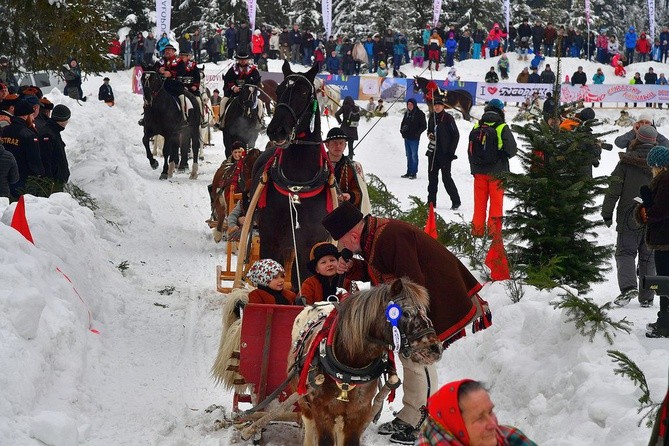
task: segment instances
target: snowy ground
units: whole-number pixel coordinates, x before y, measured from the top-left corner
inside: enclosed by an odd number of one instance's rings
[[[214,386],[209,371],[215,356],[220,333],[220,309],[225,296],[215,291],[215,266],[224,260],[225,244],[215,245],[205,221],[210,212],[206,187],[223,158],[221,133],[214,133],[215,147],[207,147],[197,181],[181,174],[166,182],[158,180],[159,172],[150,169],[141,146],[141,128],[136,124],[141,112],[141,97],[131,94],[131,73],[108,74],[117,96],[117,107],[109,108],[92,97],[81,107],[55,90],[49,96],[54,103],[64,103],[72,109],[72,121],[64,133],[72,174],[71,181],[92,195],[100,207],[94,212],[80,206],[66,194],[26,199],[27,216],[35,242],[34,247],[9,226],[15,206],[0,200],[0,402],[0,445],[53,445],[225,445],[241,441],[235,430],[214,430],[214,421],[221,413],[206,414],[204,409],[215,403],[230,409],[231,395]],[[614,318],[626,317],[635,323],[631,334],[619,333],[611,347],[601,336],[590,342],[548,304],[557,294],[530,290],[521,302],[513,305],[500,283],[486,285],[481,295],[490,302],[495,318],[492,328],[454,343],[439,363],[440,383],[469,376],[489,384],[501,423],[517,425],[541,445],[646,445],[651,430],[638,426],[637,401],[640,393],[628,379],[616,376],[605,350],[615,348],[629,355],[646,374],[653,400],[660,401],[666,392],[669,355],[666,341],[646,339],[644,325],[653,320],[657,308],[641,309],[637,302],[611,312]],[[426,198],[426,159],[421,155],[418,180],[400,179],[405,170],[404,146],[398,131],[403,105],[396,104],[355,151],[366,171],[380,176],[404,204],[410,195]],[[465,138],[461,136],[460,157],[454,164],[454,175],[464,206],[454,215],[442,187],[437,211],[446,219],[470,219],[473,208],[472,180],[464,154]],[[270,445],[295,445],[301,432],[295,427],[271,426],[264,435]],[[481,80],[492,63],[484,60],[457,64],[462,80]],[[606,282],[595,286],[590,296],[602,304],[619,293],[613,271]],[[609,174],[619,158],[616,151],[605,153],[596,174]],[[591,78],[595,64],[567,59],[563,72],[571,75],[581,63]],[[370,446],[388,443],[370,426],[363,441]],[[84,86],[85,93],[96,93],[101,77],[90,77]],[[614,229],[602,228],[600,241],[611,245],[615,240]],[[651,64],[661,73],[666,66],[647,62],[627,71],[644,73]],[[384,410],[382,421],[389,420],[401,404],[397,402]],[[617,118],[618,110],[596,110],[599,117]],[[458,120],[461,135],[466,135],[474,124]],[[523,68],[512,56],[511,79]],[[359,133],[364,134],[374,122],[361,121]],[[608,67],[604,68],[609,82],[619,81]],[[510,120],[516,112],[510,106],[506,117]],[[669,124],[659,131],[669,136]],[[405,67],[408,76],[420,73]],[[646,109],[631,110],[636,116]],[[443,69],[434,77],[445,77]]]

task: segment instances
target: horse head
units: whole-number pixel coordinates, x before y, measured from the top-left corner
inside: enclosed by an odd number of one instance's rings
[[[162,78],[159,73],[151,69],[143,70],[141,79],[144,99],[146,105],[151,105],[153,98],[163,87],[164,82]]]
[[[318,106],[314,81],[319,68],[317,63],[307,72],[296,73],[291,70],[289,62],[285,61],[283,67],[284,80],[277,88],[277,101],[273,118],[267,127],[267,135],[276,145],[285,147],[297,139],[309,139],[308,136],[316,135],[316,139],[320,139],[320,125],[316,133],[314,126],[316,122],[320,124]]]

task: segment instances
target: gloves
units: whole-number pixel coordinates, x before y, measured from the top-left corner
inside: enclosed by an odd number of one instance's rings
[[[306,299],[304,296],[300,296],[295,299],[295,305],[301,306],[305,306],[308,304]]]
[[[648,185],[643,185],[640,189],[639,193],[642,200],[644,206],[649,207],[653,205],[653,197],[652,192],[649,187]]]
[[[608,218],[604,218],[604,220],[603,221],[606,226],[610,228],[612,225],[612,219]]]

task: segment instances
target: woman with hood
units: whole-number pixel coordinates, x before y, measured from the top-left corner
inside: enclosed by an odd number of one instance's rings
[[[348,144],[348,158],[353,160],[354,154],[354,141],[358,140],[358,134],[357,129],[360,119],[360,110],[351,96],[346,96],[343,103],[342,107],[335,113],[335,117],[341,128],[347,136]]]

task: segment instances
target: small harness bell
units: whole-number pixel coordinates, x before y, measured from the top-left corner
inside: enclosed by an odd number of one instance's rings
[[[337,396],[337,400],[344,402],[349,402],[348,393],[348,392],[353,390],[356,386],[348,383],[337,383],[337,387],[340,389],[340,393],[338,397]]]

